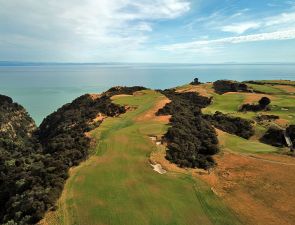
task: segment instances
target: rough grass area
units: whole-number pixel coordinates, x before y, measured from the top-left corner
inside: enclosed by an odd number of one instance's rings
[[[96,139],[98,144],[94,150],[95,154],[89,160],[72,170],[70,178],[67,182],[57,211],[45,220],[44,224],[85,225],[83,224],[96,225],[104,224],[111,225],[161,225],[189,225],[200,224],[204,225],[211,224],[222,225],[241,224],[236,217],[212,191],[205,183],[189,174],[170,172],[162,175],[154,171],[149,163],[149,155],[157,147],[149,140],[148,135],[160,135],[166,133],[167,125],[163,122],[151,119],[136,120],[146,113],[165,97],[155,91],[143,91],[134,96],[123,96],[114,98],[114,102],[119,104],[133,106],[134,109],[117,118],[107,118],[100,127],[92,132],[92,136]]]

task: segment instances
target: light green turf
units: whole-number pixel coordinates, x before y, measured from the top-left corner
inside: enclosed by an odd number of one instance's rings
[[[221,148],[235,152],[244,153],[273,153],[278,152],[278,148],[268,145],[252,140],[247,140],[237,136],[225,133],[222,137],[222,143]]]
[[[271,84],[275,84],[290,85],[295,85],[295,81],[287,80],[257,80],[254,82],[259,83],[264,84],[262,83]]]
[[[240,105],[243,104],[244,99],[244,95],[242,93],[239,93],[235,94],[227,94],[221,95],[217,94],[213,94],[213,103],[202,111],[205,113],[213,114],[217,111],[221,111],[224,113],[234,113],[238,111]]]
[[[295,97],[284,91],[274,87],[270,85],[254,85],[250,84],[251,87],[257,90],[271,94],[274,97],[270,105],[271,110],[270,111],[254,113],[255,112],[238,112],[239,107],[243,104],[245,97],[245,93],[227,94],[220,95],[216,94],[213,94],[213,103],[206,108],[201,111],[206,114],[213,114],[217,111],[221,111],[223,113],[229,114],[233,116],[248,119],[255,119],[256,116],[260,114],[270,114],[279,116],[280,118],[288,121],[288,124],[295,124]],[[272,123],[267,123],[264,127],[260,125],[256,124],[255,127],[255,140],[246,140],[233,135],[226,135],[223,147],[237,152],[252,153],[264,153],[275,152],[279,150],[272,147],[261,143],[257,140],[263,135],[271,124]]]
[[[148,160],[150,153],[157,148],[149,139],[147,135],[156,135],[163,134],[168,127],[161,122],[145,121],[135,121],[136,117],[150,109],[153,105],[163,97],[159,93],[152,91],[145,91],[143,95],[117,98],[116,103],[137,106],[136,110],[130,111],[118,118],[109,118],[104,121],[101,126],[92,133],[93,137],[99,142],[98,146],[94,149],[95,155],[76,169],[68,181],[57,213],[60,224],[81,225],[97,225],[101,224],[110,225],[203,225],[211,224],[224,225],[241,224],[236,217],[211,190],[206,184],[188,174],[182,174],[169,172],[162,175],[152,170]]]
[[[255,91],[264,92],[262,93],[271,94],[282,94],[286,93],[286,92],[282,90],[271,85],[265,84],[251,84],[247,83],[247,85]]]

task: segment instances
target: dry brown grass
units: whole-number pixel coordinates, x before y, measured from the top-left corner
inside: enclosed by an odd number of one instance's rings
[[[269,225],[273,224],[288,225],[294,224],[295,218],[295,193],[294,189],[295,181],[295,159],[287,156],[271,154],[257,155],[252,156],[227,152],[223,152],[215,157],[218,165],[211,174],[204,174],[196,173],[194,174],[207,182],[213,189],[216,194],[223,198],[228,206],[230,207],[248,223],[246,224]],[[219,137],[222,145],[222,134]]]
[[[282,85],[275,85],[274,87],[278,88],[284,91],[291,93],[295,93],[295,87],[294,86]]]
[[[188,173],[201,179],[211,186],[211,190],[225,201],[228,207],[235,211],[243,221],[250,225],[278,225],[289,225],[294,224],[295,218],[295,193],[294,189],[295,181],[295,159],[286,155],[271,154],[255,155],[251,156],[227,152],[222,152],[215,157],[218,166],[209,172],[199,169],[188,169],[180,168],[174,164],[165,159],[165,146],[152,153],[150,159],[161,164],[163,168],[171,172],[184,173]],[[217,129],[219,140],[221,145],[224,143],[222,139],[224,132]]]
[[[207,83],[205,84],[195,85],[191,85],[184,87],[186,88],[181,88],[176,91],[179,92],[195,92],[199,93],[199,95],[206,97],[211,97],[213,95],[214,91],[212,88],[212,83]]]
[[[274,122],[282,127],[287,127],[289,123],[289,120],[283,119],[276,119],[278,120],[274,120],[276,121]]]

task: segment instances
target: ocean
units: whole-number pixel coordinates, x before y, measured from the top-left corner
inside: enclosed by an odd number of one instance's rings
[[[214,81],[220,79],[229,79],[241,81],[248,80],[277,79],[284,79],[295,80],[295,64],[256,64],[252,65],[248,64],[238,65],[239,64],[209,65],[187,64],[42,64],[38,65],[6,66],[0,66],[0,93],[11,97],[17,102],[24,106],[38,125],[48,115],[66,103],[70,102],[75,98],[86,93],[99,93],[113,86],[131,86],[138,85],[156,89],[162,89],[169,88],[185,84],[190,82],[197,76],[201,82]]]

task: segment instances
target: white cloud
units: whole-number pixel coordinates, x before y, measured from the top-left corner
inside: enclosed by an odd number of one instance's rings
[[[69,54],[73,59],[73,54],[79,61],[87,55],[92,56],[101,54],[110,55],[120,51],[126,52],[127,50],[134,51],[147,41],[149,37],[149,32],[153,31],[153,24],[156,20],[161,19],[169,20],[180,16],[190,10],[190,4],[188,0],[82,0],[65,0],[61,1],[55,0],[48,1],[26,0],[0,0],[0,47],[4,47],[8,50],[14,46],[22,47],[19,52],[24,55],[34,51],[35,53],[50,49],[53,60],[68,59]],[[26,48],[26,51],[21,51],[22,48]],[[9,42],[10,45],[4,44]]]
[[[245,23],[240,23],[229,25],[228,25],[221,27],[221,30],[225,32],[229,32],[234,33],[241,34],[251,29],[256,29],[260,27],[260,24],[256,22],[243,22]]]
[[[293,28],[295,23],[295,12],[287,12],[268,17],[262,18],[256,21],[254,20],[249,21],[245,21],[238,23],[233,23],[227,22],[227,24],[221,24],[218,22],[214,22],[217,23],[219,24],[215,27],[218,29],[224,32],[236,33],[237,34],[242,34],[249,30],[260,29],[260,32],[264,30],[271,31]]]
[[[264,19],[265,23],[265,27],[266,26],[283,25],[289,24],[290,25],[295,26],[295,13],[282,13],[282,14]]]
[[[170,51],[195,51],[199,49],[205,49],[208,47],[212,50],[211,48],[218,47],[220,47],[226,44],[233,44],[249,42],[267,41],[272,40],[284,40],[295,39],[295,29],[293,30],[280,31],[268,33],[264,33],[249,35],[237,36],[211,40],[197,41],[182,43],[173,44],[169,45],[165,45],[160,47],[161,50]]]

